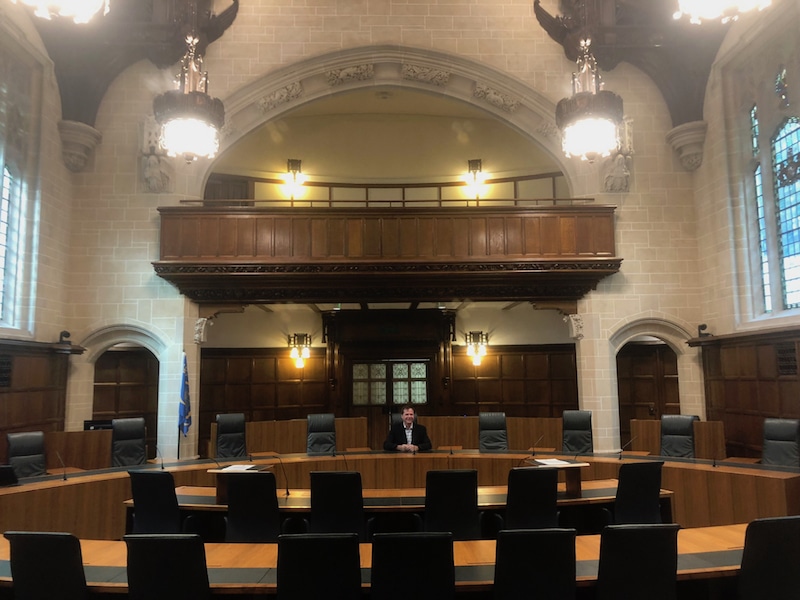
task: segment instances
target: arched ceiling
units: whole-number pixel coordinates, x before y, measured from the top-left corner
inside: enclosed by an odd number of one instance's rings
[[[389,86],[373,86],[323,97],[256,128],[221,155],[212,167],[216,173],[268,177],[285,172],[287,158],[301,158],[304,174],[312,179],[342,182],[426,182],[458,180],[467,170],[467,160],[477,158],[483,159],[483,171],[491,176],[516,176],[560,171],[560,167],[537,143],[487,112],[453,98],[414,89]]]

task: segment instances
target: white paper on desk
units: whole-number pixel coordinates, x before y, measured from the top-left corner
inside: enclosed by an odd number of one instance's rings
[[[230,465],[223,468],[222,471],[228,472],[232,472],[245,471],[253,469],[255,465],[249,464],[233,464],[235,465]]]
[[[571,463],[560,459],[534,459],[534,463],[535,462],[544,466],[550,466],[567,465]]]

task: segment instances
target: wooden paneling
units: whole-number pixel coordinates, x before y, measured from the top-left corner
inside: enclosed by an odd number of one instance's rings
[[[418,300],[447,297],[481,299],[575,301],[594,288],[600,279],[618,271],[621,260],[615,256],[613,207],[589,204],[565,206],[426,209],[317,209],[289,210],[248,207],[161,207],[161,255],[154,264],[157,274],[175,284],[187,297],[199,302],[273,301],[300,298],[319,301]]]

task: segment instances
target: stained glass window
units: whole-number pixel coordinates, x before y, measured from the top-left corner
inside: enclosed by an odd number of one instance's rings
[[[800,308],[800,176],[798,172],[800,149],[800,119],[793,117],[786,120],[772,140],[772,158],[776,204],[777,208],[779,245],[781,270],[781,282],[785,308]]]
[[[427,362],[411,361],[382,361],[371,363],[359,363],[353,364],[352,371],[353,405],[376,405],[412,403],[419,404],[427,404]]]

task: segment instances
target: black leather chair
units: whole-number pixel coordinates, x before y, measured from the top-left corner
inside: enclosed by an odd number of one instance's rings
[[[146,429],[144,417],[112,419],[112,467],[141,465],[146,463]]]
[[[225,542],[275,543],[280,533],[281,521],[277,498],[275,475],[269,470],[250,473],[230,473],[226,475],[227,481],[228,508],[225,520]]]
[[[246,446],[245,417],[244,413],[230,413],[228,414],[218,414],[216,417],[217,428],[216,443],[216,458],[235,458],[247,456]]]
[[[469,469],[454,469],[452,470],[429,470],[426,475],[426,489],[424,519],[424,531],[429,532],[450,532],[455,540],[481,539],[481,522],[477,499],[477,471]]]
[[[131,485],[133,504],[133,521],[132,532],[139,534],[172,534],[181,533],[181,516],[176,494],[173,476],[169,471],[155,470],[131,470],[129,473]]]
[[[591,411],[583,410],[564,410],[562,414],[562,452],[569,454],[589,454],[593,452],[592,417]]]
[[[208,600],[211,596],[204,544],[201,536],[193,534],[131,534],[123,536],[127,546],[127,564],[128,596],[129,600]]]
[[[504,412],[485,412],[479,414],[479,448],[480,452],[487,452],[508,451],[508,438],[506,424],[506,417]]]
[[[643,462],[621,464],[619,469],[617,490],[610,522],[617,524],[658,524],[662,522],[660,502],[661,476],[663,461],[647,461]]]
[[[450,533],[440,532],[376,533],[373,538],[370,600],[451,600],[455,594],[455,572],[453,554],[453,537]]]
[[[700,417],[693,415],[662,415],[661,420],[661,455],[667,457],[694,458],[694,422],[698,421]]]
[[[643,525],[612,525],[605,528],[601,533],[596,600],[617,600],[625,598],[647,598],[647,600],[676,600],[677,556],[677,536],[680,526],[676,524],[647,524]]]
[[[356,533],[361,541],[366,541],[366,526],[363,508],[362,481],[360,472],[335,471],[311,471],[310,478],[311,505],[309,529],[310,533]]]
[[[511,468],[508,475],[508,481],[506,507],[503,529],[529,529],[552,528],[558,527],[557,489],[558,481],[558,471],[554,469],[545,469],[534,467]]]
[[[738,580],[739,600],[771,600],[795,598],[800,594],[800,522],[800,516],[792,516],[756,519],[749,523],[746,532],[742,560]]]
[[[766,418],[763,425],[763,442],[761,463],[767,465],[774,465],[800,467],[800,419],[788,419]]]
[[[493,595],[494,600],[526,600],[534,598],[566,600],[573,600],[576,595],[576,531],[572,529],[532,529],[501,530],[497,535]]]
[[[307,416],[307,454],[335,454],[336,446],[335,417],[333,413],[314,413]]]
[[[79,540],[73,534],[58,532],[35,532],[7,531],[4,535],[9,541],[13,595],[16,600],[81,600],[87,597],[87,589]]]
[[[361,573],[358,535],[352,533],[325,533],[309,534],[281,534],[278,539],[277,584],[277,599],[285,600],[334,598],[338,600],[361,600]]]
[[[46,471],[45,440],[43,431],[32,431],[28,432],[7,433],[8,461],[17,477],[21,478],[45,475]]]

